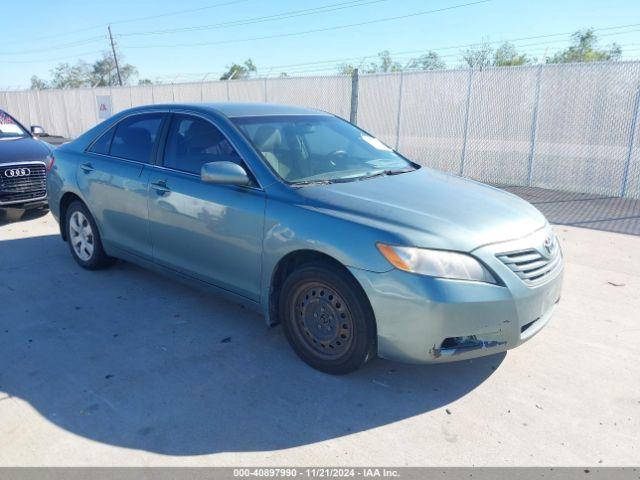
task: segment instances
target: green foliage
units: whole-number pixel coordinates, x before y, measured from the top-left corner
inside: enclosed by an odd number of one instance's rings
[[[112,55],[108,52],[104,52],[102,58],[96,61],[93,65],[88,79],[92,86],[96,87],[101,86],[107,86],[118,85],[117,69]],[[123,84],[128,85],[134,76],[138,73],[137,69],[133,65],[120,63],[120,73]],[[122,57],[120,54],[118,57],[122,63]]]
[[[355,66],[351,64],[343,63],[344,64],[340,64],[337,66],[337,70],[338,74],[343,75],[347,75],[352,76],[356,68]]]
[[[604,48],[598,48],[598,41],[593,29],[582,30],[575,32],[571,37],[572,45],[566,49],[557,53],[551,57],[547,59],[547,63],[591,62],[596,61],[615,61],[620,59],[621,55],[621,48],[616,43]]]
[[[33,90],[40,90],[48,88],[48,86],[47,82],[35,75],[33,75],[30,80],[31,84],[30,88]]]
[[[60,63],[50,71],[51,77],[51,81],[45,81],[34,75],[31,79],[31,89],[41,89],[52,88],[61,89],[87,87],[112,86],[119,85],[115,63],[110,52],[104,52],[102,57],[96,61],[91,65],[84,61],[80,60],[73,65],[66,63]],[[123,84],[128,85],[137,74],[137,69],[133,65],[127,64],[121,64],[120,71]]]
[[[493,56],[493,66],[517,66],[532,63],[532,60],[525,54],[519,54],[514,45],[508,42],[505,42],[496,50]]]
[[[435,51],[430,51],[412,60],[408,64],[408,69],[429,70],[433,70],[446,69],[446,64]]]
[[[247,59],[246,61],[241,64],[234,63],[230,66],[226,67],[229,69],[220,77],[220,80],[231,80],[244,79],[250,77],[253,73],[257,72],[257,68],[251,59]]]
[[[470,68],[481,69],[492,65],[493,61],[493,48],[487,43],[486,42],[474,47],[470,47],[461,52],[462,58],[465,64]]]

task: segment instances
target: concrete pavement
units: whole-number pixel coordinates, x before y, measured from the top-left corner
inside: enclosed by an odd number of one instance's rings
[[[640,459],[640,237],[564,226],[556,226],[567,260],[565,289],[554,319],[535,339],[504,355],[440,366],[409,366],[378,360],[349,376],[331,377],[310,369],[291,352],[279,327],[267,328],[259,315],[124,262],[102,272],[85,272],[74,263],[52,217],[35,214],[25,219],[0,219],[0,466],[11,465],[361,465],[639,465]]]

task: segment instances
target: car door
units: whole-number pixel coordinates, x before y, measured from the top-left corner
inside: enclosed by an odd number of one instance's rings
[[[245,187],[204,183],[199,176],[203,163],[219,161],[233,161],[248,169],[229,141],[209,119],[193,114],[173,114],[167,132],[160,165],[154,167],[149,180],[149,216],[154,262],[181,272],[253,300],[259,300],[260,288],[262,243],[265,202],[265,194],[256,183]]]
[[[144,167],[149,165],[156,152],[157,144],[163,124],[169,114],[156,112],[131,115],[122,120],[96,140],[88,149],[78,167],[77,176],[78,185],[87,203],[99,226],[103,242],[108,251],[116,248],[151,260],[151,243],[149,231],[147,202],[149,169]]]

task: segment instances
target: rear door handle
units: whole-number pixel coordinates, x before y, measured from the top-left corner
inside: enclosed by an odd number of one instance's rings
[[[162,195],[171,191],[167,186],[167,181],[165,180],[160,180],[156,182],[152,182],[150,185],[159,195]]]
[[[95,169],[91,163],[89,162],[85,162],[80,165],[80,167],[85,173],[89,173],[95,170]]]

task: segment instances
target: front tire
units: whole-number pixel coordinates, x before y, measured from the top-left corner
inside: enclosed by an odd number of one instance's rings
[[[114,258],[108,256],[104,251],[97,226],[91,214],[85,205],[79,201],[75,201],[68,208],[65,216],[67,239],[71,253],[75,261],[82,267],[89,270],[95,270],[107,267],[111,265],[115,262]]]
[[[282,286],[279,304],[279,311],[285,334],[291,346],[301,359],[314,368],[329,374],[346,374],[358,369],[370,358],[374,356],[375,346],[375,322],[373,313],[367,298],[355,280],[339,269],[323,263],[313,263],[302,267],[290,274]]]

